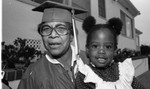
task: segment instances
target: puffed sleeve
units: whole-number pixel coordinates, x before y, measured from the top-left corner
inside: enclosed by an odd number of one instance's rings
[[[124,62],[120,63],[119,64],[119,69],[121,77],[123,80],[130,84],[132,83],[135,71],[132,61],[132,59],[131,58],[127,58]]]
[[[132,88],[135,89],[145,89],[143,85],[141,84],[140,83],[135,77],[134,75],[135,71],[134,67],[132,63],[132,59],[131,58],[127,58],[123,63],[120,63],[119,67],[120,65],[120,73],[122,76],[123,81],[124,79],[124,83],[129,84],[131,84]]]

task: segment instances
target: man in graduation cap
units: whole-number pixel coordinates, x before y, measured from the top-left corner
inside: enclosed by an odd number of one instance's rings
[[[75,47],[71,45],[71,43],[73,40],[75,34],[73,34],[72,24],[72,18],[74,14],[79,14],[87,12],[85,11],[77,8],[66,6],[66,5],[50,1],[46,1],[39,6],[33,9],[33,11],[36,11],[43,12],[42,22],[41,23],[38,28],[38,31],[41,36],[45,47],[47,51],[47,53],[39,60],[35,63],[29,66],[21,80],[19,85],[18,88],[19,89],[74,89],[75,85],[74,84],[75,73],[77,69],[76,68],[75,61],[76,63],[77,57],[76,59]],[[88,62],[86,60],[86,59],[82,61]]]

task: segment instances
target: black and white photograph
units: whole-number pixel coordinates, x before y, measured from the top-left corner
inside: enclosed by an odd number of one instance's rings
[[[149,27],[150,23],[150,0],[2,0],[1,3],[1,39],[1,88],[4,89],[150,89],[150,31]]]

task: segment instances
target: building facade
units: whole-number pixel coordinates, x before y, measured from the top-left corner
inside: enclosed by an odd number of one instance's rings
[[[88,10],[88,13],[79,15],[76,16],[76,24],[78,31],[79,45],[80,49],[85,50],[85,46],[86,36],[85,32],[82,29],[82,23],[86,16],[91,15],[95,17],[97,21],[97,23],[104,23],[109,19],[113,17],[118,17],[122,20],[124,25],[120,36],[119,37],[119,41],[118,48],[122,48],[120,49],[127,48],[137,50],[137,34],[134,23],[135,23],[134,20],[135,17],[140,14],[140,13],[130,1],[131,0],[50,0],[53,1],[70,5],[84,9]],[[12,41],[18,37],[28,39],[33,39],[41,41],[41,38],[37,31],[38,24],[41,22],[42,14],[43,13],[37,12],[33,12],[32,9],[40,3],[41,3],[46,0],[3,0],[2,5],[3,8],[2,13],[3,18],[2,21],[3,22],[2,27],[2,41],[4,41],[9,44],[13,42]],[[44,50],[43,44],[41,42],[41,50]]]

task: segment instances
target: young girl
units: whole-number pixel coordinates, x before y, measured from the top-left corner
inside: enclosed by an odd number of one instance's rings
[[[117,38],[122,28],[122,21],[118,18],[113,18],[109,20],[106,24],[95,24],[96,22],[94,18],[95,17],[89,16],[91,17],[86,18],[83,23],[83,28],[86,32],[87,33],[86,48],[86,54],[90,61],[90,63],[89,65],[83,64],[84,63],[80,60],[77,61],[78,67],[78,72],[76,76],[76,82],[75,80],[76,89],[145,89],[137,80],[134,76],[134,68],[132,64],[132,60],[129,58],[122,62],[115,62],[114,57],[115,50],[117,49],[117,45],[118,43]]]

